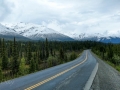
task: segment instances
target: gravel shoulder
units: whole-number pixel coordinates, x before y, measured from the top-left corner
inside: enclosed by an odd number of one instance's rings
[[[93,82],[93,83],[90,90],[120,90],[120,73],[115,69],[106,63],[102,60],[98,58],[95,54],[92,53],[93,56],[95,57],[99,64],[98,70]]]

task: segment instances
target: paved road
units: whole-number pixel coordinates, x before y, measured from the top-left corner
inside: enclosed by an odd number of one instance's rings
[[[80,57],[79,56],[76,60],[63,64],[50,68],[44,70],[31,74],[18,78],[8,81],[1,83],[0,84],[0,90],[31,90],[83,90],[83,89],[91,74],[96,64],[97,63],[95,58],[92,56],[90,51],[89,50],[85,50]]]

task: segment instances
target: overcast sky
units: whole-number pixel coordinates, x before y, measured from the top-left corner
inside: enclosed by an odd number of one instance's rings
[[[100,32],[107,33],[107,31],[111,32],[112,33],[117,33],[118,29],[120,32],[120,0],[0,0],[0,21],[1,23],[5,22],[9,23],[20,22],[26,22],[40,24],[44,25],[48,27],[56,30],[61,32],[68,33],[82,33],[86,32],[91,33]]]

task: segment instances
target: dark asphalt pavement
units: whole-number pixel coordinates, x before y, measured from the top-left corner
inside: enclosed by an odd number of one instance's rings
[[[18,78],[1,83],[0,84],[0,90],[23,90],[27,88],[29,88],[29,90],[31,90],[29,87],[30,87],[47,79],[54,76],[55,75],[71,68],[71,67],[74,67],[73,69],[70,70],[58,76],[53,79],[49,80],[43,84],[39,86],[39,85],[32,90],[82,90],[83,90],[83,89],[91,74],[97,62],[96,62],[95,58],[94,58],[89,50],[85,50],[80,57],[79,56],[76,60],[63,64],[53,67],[47,69],[31,74]],[[86,56],[87,54],[87,60],[83,63],[77,66],[75,68],[74,66],[80,63],[85,60]]]

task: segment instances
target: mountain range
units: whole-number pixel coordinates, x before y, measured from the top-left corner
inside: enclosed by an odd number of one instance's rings
[[[18,34],[28,38],[32,40],[45,40],[46,38],[51,41],[73,41],[74,39],[70,37],[60,33],[50,28],[48,28],[42,25],[38,25],[30,23],[24,23],[20,22],[22,23],[10,24],[4,24],[5,27],[8,27],[12,29],[13,31],[14,29],[14,32]]]
[[[45,40],[46,38],[51,41],[75,41],[73,40],[83,41],[87,40],[94,41],[98,41],[107,43],[111,42],[112,43],[120,43],[120,31],[119,31],[115,34],[109,33],[109,31],[107,31],[104,33],[93,33],[91,34],[87,33],[75,34],[77,33],[71,34],[67,34],[67,35],[60,33],[59,32],[45,26],[41,25],[34,24],[30,23],[25,23],[21,22],[19,23],[11,24],[5,23],[0,24],[0,38],[4,38],[10,40],[14,38],[12,37],[16,37],[17,40],[22,40],[26,41],[31,40]]]
[[[118,31],[117,30],[116,34],[109,33],[110,32],[106,31],[107,33],[95,33],[91,34],[87,33],[75,34],[77,33],[71,34],[70,33],[70,37],[74,38],[75,40],[82,41],[87,41],[85,40],[93,41],[97,41],[107,43],[120,43],[120,32]]]
[[[30,39],[19,34],[14,31],[15,30],[8,27],[6,27],[1,24],[0,25],[0,38],[4,38],[8,40],[13,40],[13,39],[15,36],[17,40],[22,40],[26,41],[30,40]]]

